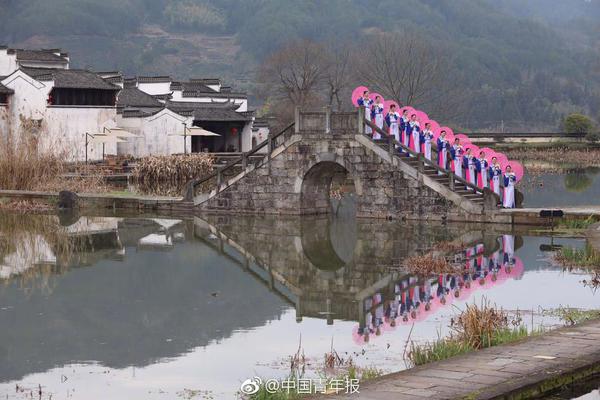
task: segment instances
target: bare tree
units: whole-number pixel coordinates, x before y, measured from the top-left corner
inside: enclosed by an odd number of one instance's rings
[[[325,78],[327,67],[326,53],[322,45],[306,40],[302,40],[289,43],[268,58],[260,68],[258,80],[269,95],[279,101],[283,100],[294,106],[307,106],[309,102],[319,96]]]
[[[397,101],[400,105],[423,106],[435,107],[437,114],[447,116],[450,109],[456,112],[460,103],[455,90],[457,87],[448,75],[451,64],[451,58],[440,48],[436,47],[414,34],[397,34],[377,33],[368,36],[353,57],[353,64],[357,66],[355,71],[356,79],[374,90],[380,91],[383,96]]]
[[[335,101],[338,111],[341,110],[343,105],[347,99],[344,97],[349,97],[350,93],[348,92],[352,79],[352,75],[350,70],[351,64],[351,57],[352,49],[349,44],[330,43],[327,47],[327,68],[325,72],[325,86],[327,99],[329,106],[333,107]]]

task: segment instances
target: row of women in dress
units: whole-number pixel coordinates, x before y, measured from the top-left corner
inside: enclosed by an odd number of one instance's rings
[[[453,143],[446,139],[447,133],[443,129],[437,140],[438,158],[437,162],[440,168],[454,172],[456,176],[464,179],[480,188],[489,188],[502,198],[502,203],[505,208],[515,208],[515,186],[517,179],[510,165],[503,170],[497,158],[493,156],[489,162],[484,151],[474,155],[469,147],[463,148],[459,138],[455,138]],[[388,127],[388,134],[394,137],[395,141],[410,149],[414,153],[422,153],[428,160],[432,161],[432,143],[435,137],[430,123],[425,123],[422,129],[415,113],[409,116],[409,111],[405,109],[401,115],[397,112],[395,104],[391,104],[388,112],[384,115],[384,105],[380,96],[376,96],[374,100],[369,98],[369,92],[365,91],[357,101],[358,105],[365,108],[365,117],[383,131],[384,125]],[[372,135],[374,140],[382,140],[381,133],[367,125],[365,129],[366,133]]]
[[[386,300],[379,292],[363,301],[365,316],[364,325],[359,325],[357,334],[362,335],[362,341],[368,342],[370,334],[379,335],[385,323],[387,327],[394,327],[398,318],[403,322],[423,320],[435,306],[445,306],[452,298],[460,299],[478,287],[488,286],[496,282],[502,277],[518,277],[513,272],[517,261],[514,252],[514,236],[505,234],[502,238],[502,248],[488,257],[484,255],[484,249],[482,244],[469,248],[459,256],[465,267],[462,273],[452,274],[443,274],[424,280],[420,280],[415,276],[407,277],[394,285],[394,295]]]

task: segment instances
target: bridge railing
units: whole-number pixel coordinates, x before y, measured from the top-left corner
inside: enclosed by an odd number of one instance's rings
[[[262,149],[267,148],[264,158],[270,159],[272,151],[284,141],[294,130],[295,123],[291,123],[285,127],[279,132],[273,135],[269,135],[267,139],[255,146],[247,152],[242,152],[240,156],[235,158],[224,166],[217,166],[216,171],[203,177],[189,181],[185,186],[184,191],[184,201],[191,201],[195,195],[196,188],[212,180],[216,180],[217,189],[220,186],[223,180],[224,173],[231,170],[236,166],[240,166],[245,170],[248,164],[250,157],[258,154]]]
[[[407,147],[402,143],[397,141],[394,136],[386,132],[370,121],[365,118],[363,108],[359,108],[359,120],[363,120],[365,125],[370,127],[374,131],[387,138],[388,142],[388,150],[391,156],[395,155],[396,148],[399,148],[403,152],[414,158],[418,161],[417,167],[420,172],[423,172],[426,166],[434,169],[443,175],[448,176],[450,189],[454,191],[456,187],[456,184],[463,185],[477,193],[484,194],[484,189],[467,181],[463,178],[455,175],[452,171],[442,168],[435,162],[426,158],[422,153],[418,153]],[[439,152],[436,144],[432,142],[432,154],[435,153],[439,158]],[[365,130],[358,130],[363,134]]]

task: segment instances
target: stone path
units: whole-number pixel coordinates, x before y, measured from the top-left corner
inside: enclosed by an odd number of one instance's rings
[[[600,372],[600,320],[567,328],[563,328],[515,343],[491,348],[381,377],[360,385],[360,394],[349,394],[321,397],[329,399],[380,400],[437,399],[514,399],[529,398],[521,396],[543,393],[560,387],[565,383]]]

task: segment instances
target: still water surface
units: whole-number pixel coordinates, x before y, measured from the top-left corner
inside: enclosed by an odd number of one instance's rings
[[[208,217],[187,219],[99,217],[63,218],[60,225],[54,216],[0,216],[0,398],[27,398],[41,386],[43,399],[161,399],[188,398],[193,391],[197,398],[233,399],[241,382],[250,377],[283,378],[289,373],[289,357],[301,347],[308,360],[307,376],[320,375],[325,354],[333,346],[340,356],[364,367],[371,366],[389,372],[404,369],[403,351],[412,328],[411,340],[426,341],[447,333],[450,318],[468,303],[486,298],[507,310],[520,310],[527,325],[556,324],[556,317],[542,315],[542,310],[562,306],[596,308],[600,297],[580,282],[588,276],[583,272],[566,272],[548,263],[549,254],[542,251],[551,243],[581,246],[583,241],[530,236],[483,226],[450,225],[438,226],[336,218]],[[442,242],[460,238],[466,245],[455,253],[456,262],[465,265],[465,274],[417,279],[398,267],[407,256],[424,253]]]
[[[558,207],[600,205],[600,168],[581,168],[579,169],[569,169],[556,173],[545,172],[540,174],[526,173],[524,180],[518,186],[519,190],[523,192],[525,201],[524,199],[523,207]]]

